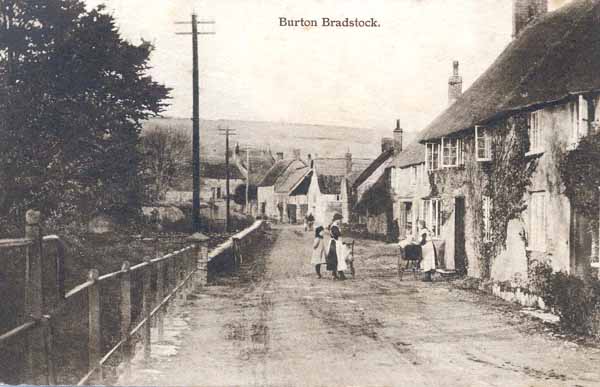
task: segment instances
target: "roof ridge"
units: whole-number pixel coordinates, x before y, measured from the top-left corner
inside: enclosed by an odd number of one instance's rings
[[[582,3],[587,2],[591,3],[589,9],[582,13],[582,15],[577,19],[575,23],[572,23],[571,28],[563,35],[561,39],[551,43],[549,47],[545,52],[544,56],[532,66],[528,69],[526,73],[513,89],[510,94],[507,95],[502,102],[502,106],[506,106],[507,102],[512,100],[517,94],[518,90],[531,79],[531,78],[540,68],[546,64],[547,59],[557,46],[561,46],[581,23],[582,20],[588,16],[588,12],[592,11],[597,6],[600,4],[597,0],[580,0]],[[527,29],[533,27],[537,24],[542,21],[541,19],[527,27]],[[542,19],[544,19],[551,16],[554,12],[550,14],[546,14]],[[515,39],[507,48],[516,42]],[[560,11],[559,7],[556,11]]]

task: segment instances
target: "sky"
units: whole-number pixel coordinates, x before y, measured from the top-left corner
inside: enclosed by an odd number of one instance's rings
[[[114,17],[123,36],[136,44],[143,38],[154,43],[150,75],[172,89],[170,105],[163,114],[176,117],[191,117],[192,97],[192,69],[191,36],[174,34],[191,30],[191,25],[174,24],[178,21],[189,21],[191,12],[197,12],[199,20],[215,20],[217,24],[200,26],[201,30],[214,31],[215,35],[199,36],[200,86],[200,116],[205,119],[231,119],[322,124],[373,128],[387,133],[399,118],[405,131],[419,131],[447,106],[447,83],[453,60],[459,60],[464,90],[489,66],[511,40],[512,24],[512,0],[302,0],[86,0],[88,8],[103,3]],[[314,19],[375,18],[381,25],[377,28],[280,27],[279,17]],[[553,10],[570,0],[549,0],[549,9]]]

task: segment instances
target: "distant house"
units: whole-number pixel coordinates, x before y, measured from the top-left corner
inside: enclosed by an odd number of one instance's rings
[[[370,164],[372,160],[366,159],[357,159],[353,160],[351,154],[347,153],[344,158],[315,158],[312,162],[312,173],[307,173],[296,188],[303,187],[302,190],[306,190],[307,196],[308,211],[314,215],[316,224],[325,225],[329,223],[334,213],[340,213],[344,218],[343,222],[348,223],[350,216],[350,188],[352,183],[365,168]]]
[[[299,151],[295,151],[295,157],[290,159],[283,159],[283,153],[277,153],[277,159],[258,185],[257,193],[259,208],[259,214],[270,218],[293,223],[297,221],[297,212],[296,207],[288,207],[296,203],[290,203],[290,193],[298,181],[304,177],[309,169],[304,161],[300,160]]]
[[[350,205],[352,212],[352,223],[362,225],[365,227],[368,233],[383,236],[390,238],[397,238],[393,233],[393,201],[390,194],[389,183],[389,172],[388,168],[393,164],[394,148],[392,139],[386,138],[382,138],[382,152],[354,181],[351,188]]]
[[[226,185],[227,169],[224,161],[214,159],[201,161],[200,166],[200,199],[203,215],[207,216],[213,219],[225,219],[226,215]],[[181,181],[176,188],[167,192],[165,201],[174,204],[188,204],[192,202],[193,194],[192,176]],[[229,165],[229,185],[230,199],[233,195],[236,187],[245,183],[245,176],[236,164],[232,162]],[[230,201],[230,209],[234,211],[241,211],[241,206],[236,204],[231,198]]]
[[[242,146],[236,145],[233,155],[233,159],[236,164],[244,176],[244,186],[249,180],[249,197],[250,213],[254,216],[259,215],[257,192],[257,188],[259,184],[274,164],[275,160],[270,151],[266,150],[248,149]]]

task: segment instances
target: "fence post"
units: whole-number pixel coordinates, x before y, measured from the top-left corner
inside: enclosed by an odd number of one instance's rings
[[[164,298],[164,266],[162,261],[157,263],[157,282],[156,305],[160,305]],[[158,341],[162,341],[164,338],[164,308],[160,308],[157,313],[156,316],[157,329]],[[155,253],[155,258],[161,258],[160,246],[158,237],[156,238]]]
[[[53,385],[57,384],[56,380],[56,376],[54,364],[53,353],[53,346],[54,336],[53,332],[52,323],[50,320],[50,316],[44,315],[42,318],[42,328],[44,331],[44,348],[45,364],[47,372],[46,377],[46,383],[49,385]]]
[[[25,298],[25,307],[24,309],[26,318],[32,318],[39,321],[42,317],[43,309],[42,272],[43,252],[43,246],[41,226],[41,212],[29,209],[26,213],[26,218],[25,237],[33,242],[26,248]],[[40,370],[44,369],[43,348],[44,338],[42,329],[35,329],[27,335],[27,355],[28,363],[25,377],[27,383],[36,384],[43,384]]]
[[[143,305],[144,317],[146,321],[144,325],[143,337],[144,345],[144,360],[148,363],[151,359],[151,323],[152,319],[151,315],[152,305],[151,282],[152,272],[152,265],[150,257],[146,257],[145,260],[148,264],[145,268],[143,282]]]
[[[206,285],[208,281],[208,253],[207,244],[210,238],[200,232],[196,232],[186,239],[194,244],[194,264],[196,272],[194,281],[202,286]]]
[[[101,302],[100,297],[99,284],[97,281],[99,277],[99,271],[96,269],[91,269],[88,274],[88,281],[93,281],[92,285],[88,289],[88,340],[88,366],[90,371],[97,367],[102,356],[101,335]],[[100,379],[102,376],[102,371],[100,367]]]
[[[121,323],[120,328],[121,340],[123,341],[122,352],[125,375],[129,376],[131,369],[131,342],[129,334],[131,322],[131,276],[130,269],[131,265],[128,261],[124,261],[121,268],[120,281],[120,289],[121,293],[120,310]]]

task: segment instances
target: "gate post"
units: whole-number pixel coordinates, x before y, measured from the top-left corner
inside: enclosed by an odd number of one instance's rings
[[[186,239],[194,244],[196,272],[194,283],[195,282],[203,286],[207,285],[208,280],[208,249],[206,245],[209,240],[207,236],[197,231]]]
[[[31,244],[27,246],[26,253],[25,296],[25,313],[26,319],[32,318],[40,322],[43,312],[43,295],[42,282],[43,246],[41,226],[41,212],[29,209],[26,213],[26,218],[25,237],[31,240]],[[45,368],[45,362],[43,357],[44,349],[43,345],[44,341],[43,330],[38,328],[30,332],[27,336],[27,361],[26,382],[32,384],[42,384],[45,382],[42,378],[42,372]]]
[[[129,376],[131,371],[131,342],[129,334],[130,333],[131,317],[131,276],[130,269],[131,265],[128,261],[124,261],[121,268],[120,281],[120,289],[121,293],[120,308],[121,324],[120,328],[121,340],[123,341],[122,352],[124,368],[124,372],[126,376]]]

